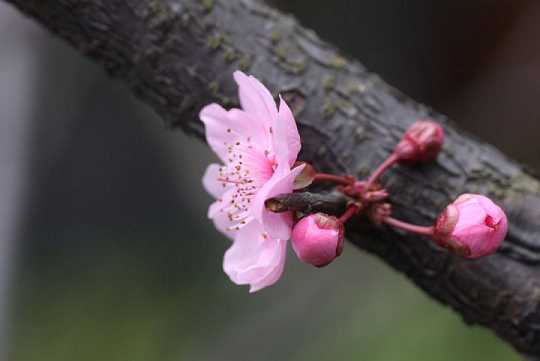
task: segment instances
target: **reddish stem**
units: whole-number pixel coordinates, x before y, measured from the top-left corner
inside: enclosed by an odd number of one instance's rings
[[[339,176],[331,174],[323,173],[317,173],[314,178],[313,182],[331,182],[344,185],[350,185],[353,183],[350,178],[343,176]]]
[[[349,206],[348,207],[344,213],[339,217],[339,222],[340,220],[343,224],[345,223],[353,216],[357,213],[359,212],[360,208],[356,205],[353,204]]]
[[[390,167],[396,163],[398,159],[398,155],[396,153],[392,153],[384,162],[380,164],[378,168],[372,173],[366,182],[364,186],[364,193],[367,192],[374,182],[376,182],[379,177]]]
[[[382,221],[385,223],[396,228],[409,232],[422,235],[429,236],[433,236],[434,231],[434,227],[421,226],[408,223],[391,217],[387,217]]]

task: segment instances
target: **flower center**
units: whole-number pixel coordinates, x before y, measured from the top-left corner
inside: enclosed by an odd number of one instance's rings
[[[247,138],[245,141],[237,140],[231,143],[225,143],[227,151],[227,160],[225,165],[220,167],[217,179],[224,188],[229,187],[233,190],[227,191],[227,195],[223,205],[222,211],[227,213],[229,220],[232,224],[228,229],[231,230],[239,230],[254,218],[249,210],[253,198],[262,185],[271,177],[277,167],[277,163],[275,153],[269,150],[261,151],[258,144],[252,144],[251,139]]]

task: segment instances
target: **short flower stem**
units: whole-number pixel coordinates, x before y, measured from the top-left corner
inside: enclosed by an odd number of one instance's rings
[[[392,153],[384,162],[380,164],[378,168],[372,173],[366,182],[364,186],[364,191],[367,192],[374,182],[376,182],[378,179],[385,171],[396,163],[398,159],[398,155],[396,153]]]
[[[348,185],[352,184],[352,182],[350,178],[343,176],[339,176],[331,174],[323,173],[317,173],[314,178],[313,182],[332,182],[338,184],[344,185]]]
[[[349,206],[348,207],[344,213],[339,217],[339,221],[344,224],[353,216],[360,211],[360,208],[356,205],[353,204]]]
[[[393,227],[409,232],[422,235],[429,236],[433,236],[434,228],[430,226],[430,227],[416,225],[401,221],[391,217],[388,217],[383,220],[383,222]]]

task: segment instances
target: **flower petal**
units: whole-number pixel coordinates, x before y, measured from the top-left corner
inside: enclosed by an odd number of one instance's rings
[[[266,129],[269,129],[272,125],[278,114],[276,104],[271,94],[268,90],[259,80],[252,76],[249,76],[240,71],[236,71],[233,75],[238,85],[240,102],[243,109],[247,112],[255,116],[256,120],[262,123]]]
[[[275,123],[274,128],[273,136],[274,152],[278,161],[286,160],[291,167],[294,164],[301,148],[300,134],[299,136],[297,125],[292,112],[288,105],[280,96],[280,103],[278,117]]]
[[[292,223],[291,215],[288,213],[274,213],[266,210],[265,201],[270,198],[282,194],[291,193],[293,190],[293,182],[297,175],[301,172],[305,165],[303,164],[291,170],[288,164],[281,162],[272,177],[264,185],[258,192],[254,200],[251,210],[253,215],[262,225],[264,229],[272,237],[286,240],[290,238]]]
[[[226,213],[222,213],[220,212],[213,217],[212,220],[215,226],[219,231],[230,239],[233,240],[236,235],[238,231],[234,229],[231,228],[234,224],[227,215]]]
[[[256,221],[252,221],[239,231],[232,246],[226,252],[224,258],[223,267],[225,272],[233,282],[239,285],[249,284],[251,287],[250,292],[254,292],[263,288],[271,285],[279,279],[282,273],[286,256],[286,241],[271,238],[266,235],[262,226]]]
[[[241,135],[240,139],[236,139],[244,143],[248,139],[250,140],[249,144],[243,144],[249,146],[249,145],[263,150],[268,148],[271,146],[268,129],[258,121],[256,117],[252,114],[242,110],[233,108],[228,113],[228,115],[233,127],[234,132]],[[239,129],[234,129],[236,126]]]
[[[200,119],[204,123],[207,142],[212,149],[225,164],[227,161],[227,144],[232,144],[238,136],[231,130],[238,128],[239,124],[232,124],[227,112],[224,108],[217,104],[213,103],[204,107],[199,114]]]
[[[220,198],[231,186],[219,181],[218,180],[222,166],[214,163],[208,166],[202,179],[203,186],[207,192],[215,198]]]
[[[215,217],[217,213],[226,213],[226,209],[230,206],[230,203],[234,194],[234,188],[231,188],[226,191],[221,197],[219,197],[217,201],[211,204],[208,210],[208,218],[213,218]]]
[[[279,244],[278,255],[279,259],[276,259],[276,265],[270,273],[255,283],[251,283],[251,286],[249,292],[252,293],[256,292],[264,288],[272,285],[278,281],[281,277],[283,273],[286,260],[286,246],[287,242],[284,240],[278,240]]]
[[[207,143],[223,162],[227,164],[231,162],[230,151],[237,151],[240,149],[248,149],[249,147],[263,151],[271,148],[271,140],[268,132],[265,127],[261,123],[256,121],[254,116],[239,109],[226,110],[218,104],[210,104],[202,109],[199,116],[201,120],[205,125],[205,131]]]
[[[486,254],[490,253],[490,239],[495,232],[487,226],[480,224],[468,227],[465,231],[457,232],[453,234],[453,238],[462,244],[466,245],[470,249],[471,253],[475,255],[475,258],[480,257]]]
[[[482,195],[476,195],[476,199],[479,204],[481,205],[485,212],[493,218],[493,222],[495,223],[499,223],[503,218],[506,218],[505,215],[504,211],[496,204],[488,198]]]
[[[465,202],[458,205],[459,215],[458,223],[456,225],[453,232],[459,232],[464,229],[468,229],[468,228],[479,224],[483,224],[485,218],[487,214],[482,205],[475,200],[472,200],[465,203]]]
[[[215,226],[218,230],[232,240],[237,232],[235,229],[230,229],[237,223],[229,217],[229,214],[226,210],[226,206],[230,200],[234,191],[235,190],[231,189],[224,194],[222,198],[211,204],[208,210],[208,218],[212,219]]]

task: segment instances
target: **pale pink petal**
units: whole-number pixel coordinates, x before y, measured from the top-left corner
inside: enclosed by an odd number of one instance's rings
[[[203,108],[200,113],[199,116],[205,127],[206,140],[212,149],[220,158],[226,164],[228,159],[227,149],[239,141],[246,143],[247,139],[251,137],[255,138],[255,134],[264,133],[264,129],[258,127],[251,117],[241,110],[237,109],[226,110],[218,104],[213,103]],[[253,140],[259,141],[262,136],[257,136],[258,138]]]
[[[277,117],[277,108],[274,99],[268,89],[253,76],[249,76],[240,71],[236,71],[233,75],[238,85],[240,102],[243,109],[247,112],[255,116],[256,120],[262,124],[268,131]]]
[[[228,111],[217,104],[210,104],[202,109],[200,113],[200,119],[205,125],[205,132],[207,142],[212,149],[225,164],[231,162],[230,154],[230,150],[236,151],[249,148],[258,149],[262,151],[271,149],[271,143],[264,126],[255,120],[254,116],[238,109],[232,109]]]
[[[211,204],[208,210],[208,216],[213,222],[215,226],[218,230],[229,238],[233,239],[237,231],[232,228],[237,222],[233,221],[229,216],[227,209],[228,202],[229,202],[235,190],[230,189],[223,195],[221,199]]]
[[[235,236],[238,231],[237,231],[233,228],[231,228],[234,224],[227,215],[226,213],[217,213],[212,219],[214,225],[219,231],[230,239],[234,239]]]
[[[275,122],[273,136],[274,148],[274,152],[278,161],[286,160],[290,166],[294,165],[301,147],[300,135],[299,135],[296,123],[292,112],[285,101],[280,96],[280,104],[278,118]]]
[[[271,237],[288,240],[290,237],[292,221],[289,213],[275,213],[267,211],[265,207],[265,201],[270,198],[281,194],[292,193],[294,180],[304,167],[304,164],[290,170],[289,165],[281,162],[273,175],[258,192],[253,202],[251,210],[254,217],[260,222]]]
[[[201,120],[205,125],[205,133],[207,142],[212,149],[224,163],[227,162],[227,145],[233,142],[237,136],[232,132],[232,128],[236,128],[236,125],[230,124],[230,120],[228,116],[228,113],[224,108],[217,104],[213,103],[203,108],[200,113],[199,116]]]
[[[287,240],[290,239],[291,233],[292,231],[293,221],[291,212],[276,213],[265,210],[263,213],[262,220],[263,224],[269,235],[273,237]]]
[[[220,197],[219,197],[217,201],[211,204],[208,210],[208,217],[211,218],[215,217],[215,216],[218,212],[225,213],[226,215],[227,208],[230,207],[230,203],[235,192],[234,188],[230,188]]]
[[[284,240],[277,240],[279,243],[279,257],[276,257],[276,262],[277,266],[265,277],[261,279],[256,283],[252,283],[249,292],[252,293],[256,292],[264,288],[272,285],[278,281],[281,277],[283,273],[285,264],[286,256],[286,248],[287,242]]]
[[[266,235],[261,225],[258,222],[254,221],[248,224],[239,231],[232,246],[225,252],[223,267],[225,272],[233,282],[240,285],[247,284],[251,285],[253,292],[276,282],[281,274],[285,260],[285,241],[273,239]]]
[[[233,129],[233,133],[240,135],[234,140],[243,142],[243,146],[252,146],[263,150],[269,148],[271,144],[269,139],[267,127],[257,120],[256,116],[243,110],[233,108],[228,113],[229,120]],[[249,140],[249,142],[245,141]]]
[[[208,166],[202,179],[203,186],[207,192],[215,198],[220,198],[230,186],[218,180],[220,176],[220,170],[222,166],[214,163]]]

